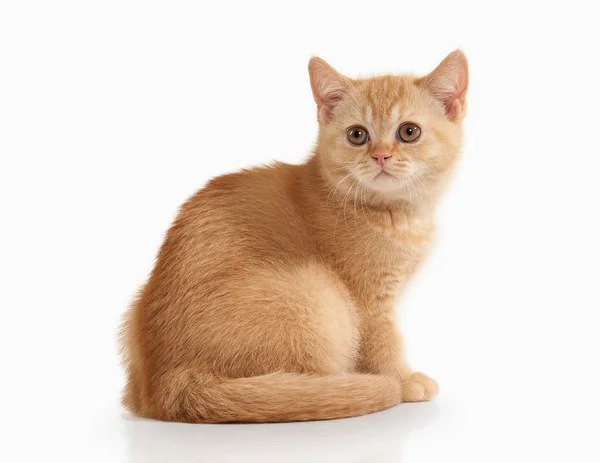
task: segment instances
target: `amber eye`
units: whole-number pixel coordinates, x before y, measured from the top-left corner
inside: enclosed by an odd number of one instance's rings
[[[421,130],[419,126],[411,122],[404,123],[398,128],[397,135],[400,140],[407,143],[411,143],[416,141],[421,135]]]
[[[369,141],[369,135],[366,129],[360,126],[353,126],[348,129],[347,134],[347,138],[350,143],[357,146],[363,145]]]

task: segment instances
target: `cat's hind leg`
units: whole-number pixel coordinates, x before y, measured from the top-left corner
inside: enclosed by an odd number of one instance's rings
[[[182,353],[174,357],[150,381],[151,392],[144,415],[171,421],[202,422],[246,421],[284,421],[337,418],[364,414],[390,407],[401,401],[401,384],[395,378],[354,372],[358,346],[357,319],[352,299],[343,285],[331,271],[317,263],[283,268],[268,268],[245,271],[244,276],[234,278],[213,292],[214,299],[204,298],[203,307],[181,312],[190,314],[190,320],[183,325],[188,330],[174,338],[186,340],[180,347]]]

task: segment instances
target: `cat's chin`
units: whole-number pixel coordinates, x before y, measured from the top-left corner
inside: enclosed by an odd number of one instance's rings
[[[373,178],[365,182],[370,189],[376,192],[391,194],[390,193],[400,193],[407,190],[411,184],[411,178],[399,178],[384,171],[382,171]]]
[[[387,175],[379,175],[363,182],[364,186],[369,189],[371,194],[368,201],[374,204],[393,206],[399,202],[414,204],[422,204],[429,199],[429,191],[423,185],[422,181],[417,180],[414,176],[400,178],[389,174]]]

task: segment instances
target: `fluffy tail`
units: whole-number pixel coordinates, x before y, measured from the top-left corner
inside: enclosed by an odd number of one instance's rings
[[[400,382],[390,377],[361,374],[351,374],[340,376],[317,376],[289,373],[275,373],[255,377],[232,379],[218,379],[190,369],[166,376],[156,396],[157,401],[151,405],[143,415],[161,420],[197,423],[248,422],[271,422],[333,419],[363,415],[388,408],[401,402],[402,397]]]

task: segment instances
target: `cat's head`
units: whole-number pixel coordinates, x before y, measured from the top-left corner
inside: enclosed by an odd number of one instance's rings
[[[312,58],[308,66],[313,94],[318,107],[319,139],[317,154],[323,174],[333,186],[339,184],[341,191],[360,189],[360,197],[384,205],[398,201],[411,202],[428,200],[443,183],[460,151],[461,125],[465,112],[465,100],[468,84],[468,67],[465,55],[460,51],[455,51],[444,59],[433,72],[423,78],[389,75],[364,79],[351,79],[340,74],[320,58]]]

